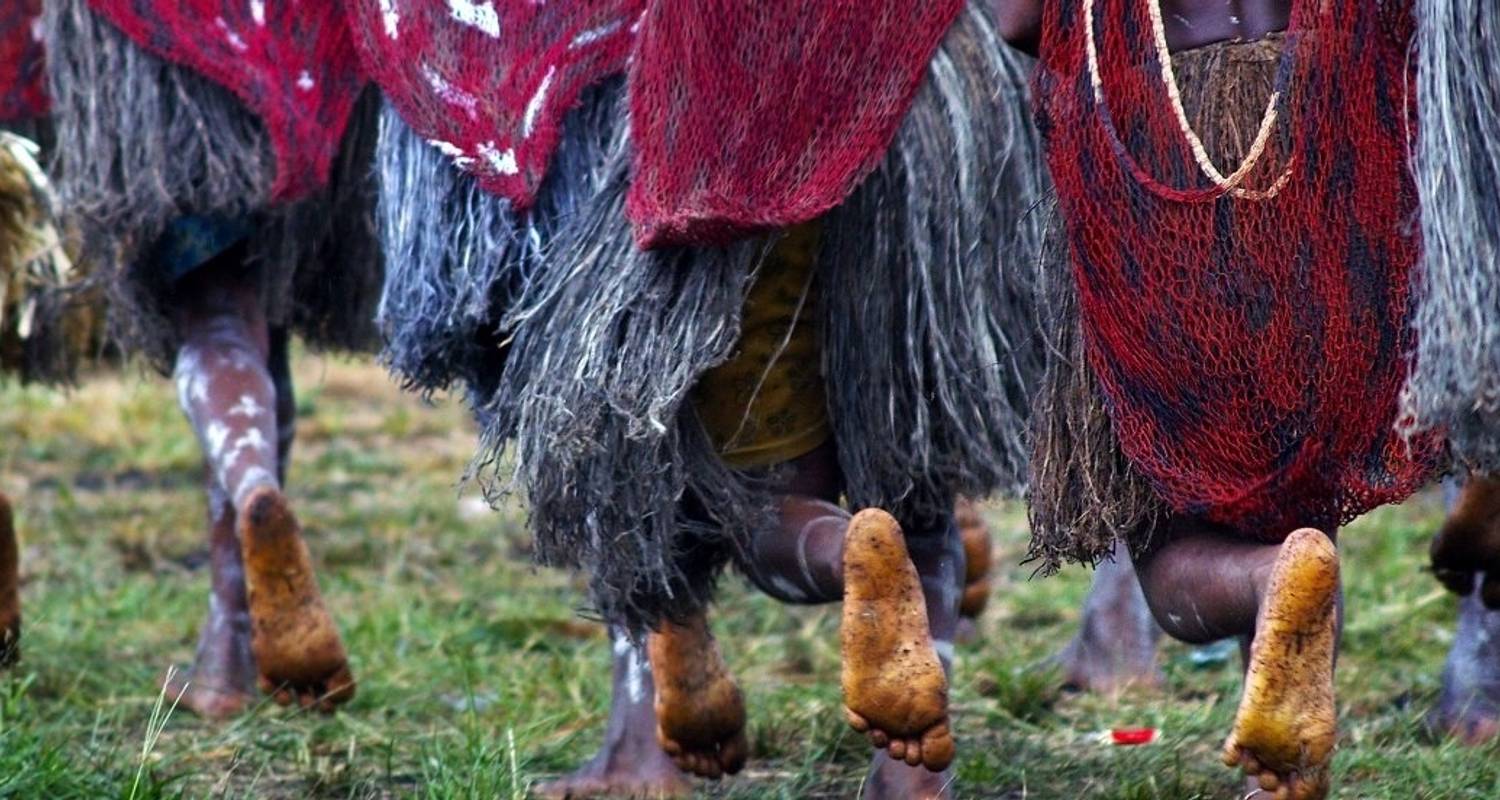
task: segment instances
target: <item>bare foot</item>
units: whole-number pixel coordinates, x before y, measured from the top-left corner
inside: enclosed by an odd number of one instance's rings
[[[685,798],[691,795],[692,784],[660,747],[654,735],[649,733],[643,736],[619,735],[611,731],[600,751],[586,764],[572,773],[534,788],[532,793],[549,800],[576,800],[580,798]],[[654,725],[653,720],[643,719],[642,723]],[[650,715],[650,703],[644,707]]]
[[[1161,631],[1150,611],[1128,555],[1122,547],[1117,549],[1115,560],[1101,562],[1097,568],[1083,610],[1078,634],[1056,658],[1064,673],[1065,686],[1074,690],[1112,694],[1134,687],[1156,687],[1162,683],[1162,674],[1156,663],[1156,645]]]
[[[336,627],[323,605],[306,545],[301,538],[300,529],[282,494],[269,486],[254,490],[242,508],[239,521],[251,624],[251,647],[259,672],[259,686],[283,705],[295,703],[327,712],[354,696],[355,684]]]
[[[948,800],[953,797],[952,787],[953,777],[951,769],[940,772],[935,772],[883,757],[877,753],[864,784],[860,797],[864,800]]]
[[[19,549],[13,523],[12,509],[6,496],[0,493],[0,668],[12,666],[20,658],[21,606],[19,592]]]
[[[737,773],[744,765],[749,750],[745,735],[746,714],[742,695],[724,663],[704,617],[698,616],[686,627],[664,622],[661,631],[648,636],[648,651],[655,688],[655,707],[660,745],[680,769],[708,778]]]
[[[1278,800],[1322,800],[1329,790],[1328,768],[1336,738],[1333,676],[1336,635],[1336,605],[1339,583],[1339,563],[1336,548],[1324,534],[1310,528],[1293,532],[1281,546],[1262,601],[1244,683],[1242,699],[1232,731],[1225,744],[1223,758],[1227,766],[1238,766]]]
[[[256,696],[256,666],[250,647],[249,618],[242,613],[236,619],[220,610],[218,598],[211,598],[210,612],[201,632],[194,663],[191,669],[173,672],[162,684],[169,698],[181,697],[180,704],[200,716],[210,719],[224,719],[237,715],[252,703]]]
[[[1444,669],[1441,695],[1437,705],[1428,716],[1428,725],[1437,732],[1469,745],[1480,745],[1495,739],[1500,732],[1500,612],[1486,609],[1474,591],[1461,600],[1457,632]]]
[[[604,743],[595,757],[577,771],[536,788],[534,793],[551,800],[600,797],[673,798],[690,796],[692,786],[687,776],[677,768],[658,742],[654,681],[644,645],[637,646],[621,630],[611,630],[613,650],[611,707]]]
[[[965,586],[960,605],[961,617],[956,637],[960,642],[971,642],[978,636],[975,622],[988,604],[992,589],[990,579],[993,546],[991,534],[974,501],[960,496],[955,503],[955,518],[960,531],[965,554]]]
[[[1459,492],[1442,527],[1431,543],[1430,554],[1435,577],[1455,594],[1466,596],[1473,592],[1477,575],[1482,572],[1496,577],[1485,578],[1480,587],[1480,597],[1488,608],[1500,608],[1500,479],[1487,476],[1474,475],[1469,477]]]
[[[929,631],[927,611],[918,575],[909,557],[900,526],[892,516],[878,509],[865,509],[849,522],[844,558],[845,592],[841,626],[843,692],[848,722],[856,730],[867,734],[875,747],[887,749],[891,757],[938,772],[944,770],[953,760],[954,748],[948,725],[948,683]]]

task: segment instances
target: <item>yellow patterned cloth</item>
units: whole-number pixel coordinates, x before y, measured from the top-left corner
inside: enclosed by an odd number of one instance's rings
[[[820,239],[817,222],[793,227],[767,256],[746,299],[739,350],[729,361],[707,372],[694,390],[694,406],[725,463],[737,469],[756,469],[784,463],[812,451],[831,436],[826,406],[818,323],[818,288],[813,280]]]

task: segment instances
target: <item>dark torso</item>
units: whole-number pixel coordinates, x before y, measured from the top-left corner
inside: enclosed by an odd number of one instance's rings
[[[1275,31],[1284,30],[1288,25],[1292,0],[1160,0],[1169,48],[1174,51],[1189,49],[1220,41],[1235,39],[1253,40]],[[1012,45],[1034,54],[1039,44],[1042,10],[1046,0],[991,0],[1002,36]]]

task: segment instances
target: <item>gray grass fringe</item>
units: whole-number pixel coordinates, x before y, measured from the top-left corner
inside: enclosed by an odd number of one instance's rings
[[[277,165],[264,127],[227,89],[144,51],[89,8],[86,0],[57,0],[44,5],[49,84],[56,123],[55,171],[63,204],[83,232],[86,256],[95,262],[109,298],[111,335],[128,351],[142,353],[157,369],[168,370],[178,345],[170,318],[170,276],[138,258],[175,218],[191,213],[254,218],[260,225],[246,256],[260,265],[268,317],[274,325],[301,323],[312,344],[359,348],[373,344],[373,305],[380,282],[380,262],[371,208],[358,206],[374,199],[368,164],[357,159],[373,152],[373,126],[360,118],[372,115],[374,98],[363,99],[345,137],[345,151],[327,193],[295,205],[272,208],[269,199]],[[299,266],[321,274],[297,276]]]
[[[1031,123],[1024,64],[1003,45],[986,14],[970,3],[946,38],[884,165],[830,218],[824,234],[825,362],[832,418],[851,504],[880,506],[925,519],[950,513],[955,491],[982,498],[996,491],[1019,494],[1026,479],[1028,406],[1041,373],[1042,345],[1034,305],[1036,252],[1042,232],[1034,207],[1046,184],[1038,137]]]
[[[472,469],[491,495],[519,488],[529,501],[539,561],[588,572],[594,612],[635,632],[702,609],[720,567],[744,553],[751,532],[775,520],[768,478],[725,468],[694,412],[688,394],[704,372],[730,358],[738,341],[744,297],[771,243],[751,240],[723,249],[637,250],[623,208],[629,177],[629,139],[620,83],[600,88],[574,115],[537,207],[522,217],[476,187],[388,112],[381,143],[382,231],[394,263],[381,315],[388,363],[413,388],[430,391],[463,381],[482,425],[481,448]],[[899,508],[905,515],[950,513],[953,493],[1017,489],[1024,478],[1026,401],[1040,369],[1040,343],[1028,304],[1035,285],[1030,257],[1040,230],[1027,213],[1043,182],[1020,65],[1004,53],[984,14],[971,8],[949,36],[885,166],[825,224],[821,272],[831,412],[855,503]]]
[[[1416,361],[1404,395],[1403,427],[1413,433],[1427,429],[1447,429],[1455,456],[1473,468],[1489,471],[1500,469],[1500,191],[1500,5],[1488,0],[1416,0],[1419,126],[1414,159],[1422,210],[1423,260],[1418,274],[1420,303],[1414,321],[1419,334]]]
[[[682,619],[706,605],[714,578],[751,526],[770,518],[770,497],[758,479],[724,468],[689,403],[688,393],[703,372],[729,358],[738,339],[742,304],[765,244],[747,243],[724,250],[638,251],[623,208],[630,167],[622,81],[613,81],[591,92],[565,126],[567,133],[534,209],[521,216],[456,170],[392,114],[386,114],[381,145],[382,233],[394,263],[380,313],[387,363],[410,387],[430,392],[463,381],[482,428],[480,450],[471,469],[492,500],[517,489],[528,499],[538,561],[581,570],[590,576],[592,612],[638,632],[665,619]]]

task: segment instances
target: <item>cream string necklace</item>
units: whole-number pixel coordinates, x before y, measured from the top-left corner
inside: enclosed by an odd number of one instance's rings
[[[1280,90],[1272,92],[1259,129],[1249,152],[1239,167],[1227,177],[1214,164],[1189,120],[1183,107],[1169,49],[1159,0],[1146,0],[1153,31],[1153,40],[1161,70],[1161,74],[1176,121],[1200,170],[1216,185],[1237,199],[1264,200],[1273,198],[1284,188],[1292,173],[1292,165],[1290,161],[1279,177],[1265,190],[1244,189],[1239,186],[1265,155],[1270,136],[1278,118],[1277,110],[1281,94]],[[1084,0],[1083,15],[1087,32],[1086,41],[1087,64],[1096,102],[1105,106],[1106,100],[1099,65],[1098,48],[1095,30],[1095,0]]]

